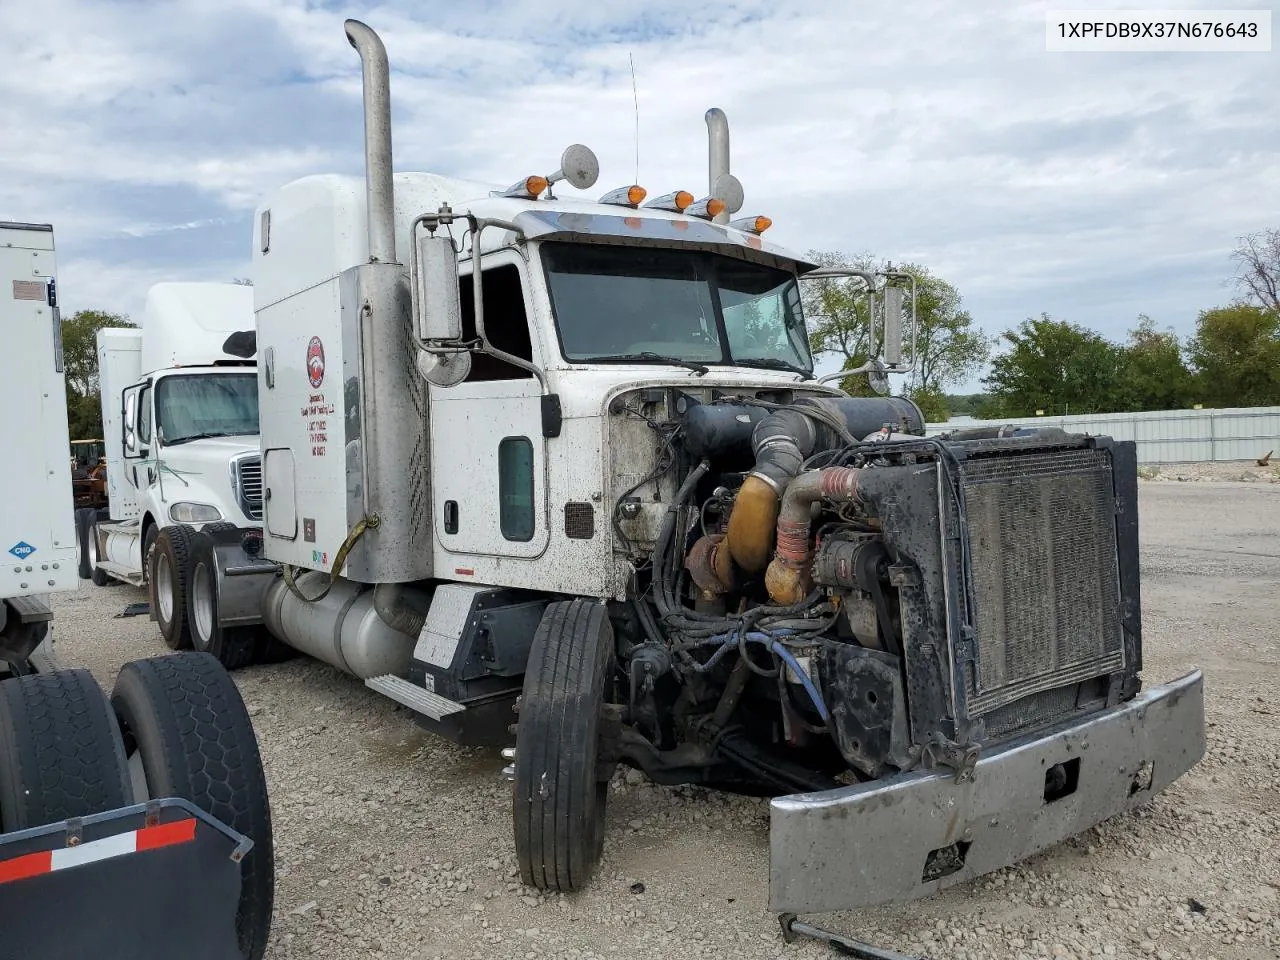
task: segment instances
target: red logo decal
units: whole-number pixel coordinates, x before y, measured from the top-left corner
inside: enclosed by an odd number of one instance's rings
[[[319,388],[323,381],[325,366],[325,357],[321,340],[313,335],[308,345],[306,357],[307,371],[310,383],[313,388]]]

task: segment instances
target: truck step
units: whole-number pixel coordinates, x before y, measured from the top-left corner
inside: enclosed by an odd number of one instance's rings
[[[367,679],[364,685],[431,719],[438,721],[449,715],[461,712],[466,709],[463,705],[438,695],[397,676],[390,674]]]
[[[139,571],[135,571],[125,566],[108,561],[100,560],[97,565],[102,570],[114,578],[128,583],[137,587],[143,586],[145,581],[143,573]]]
[[[34,597],[26,596],[9,598],[4,601],[17,616],[18,622],[24,625],[52,621],[54,612],[42,601]]]

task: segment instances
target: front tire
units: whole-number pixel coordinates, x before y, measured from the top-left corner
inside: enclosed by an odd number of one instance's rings
[[[195,533],[190,527],[180,524],[159,529],[147,561],[147,578],[151,612],[168,647],[174,651],[191,649],[191,635],[187,612],[187,586],[190,550]]]
[[[271,925],[274,894],[273,833],[267,788],[256,737],[247,711],[234,681],[213,657],[205,653],[185,652],[126,663],[119,673],[111,699],[123,731],[125,750],[141,771],[140,800],[176,796],[190,802],[253,841],[253,847],[242,862],[242,890],[236,922],[238,944],[245,960],[260,960],[266,948]]]
[[[520,703],[513,802],[514,838],[523,883],[544,890],[570,892],[585,887],[602,856],[608,781],[599,771],[601,716],[606,686],[613,669],[614,636],[605,606],[598,601],[581,598],[548,605],[533,640]]]

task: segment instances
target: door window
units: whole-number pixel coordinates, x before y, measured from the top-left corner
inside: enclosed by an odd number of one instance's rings
[[[529,541],[533,539],[535,526],[533,449],[531,441],[525,437],[509,437],[500,441],[498,455],[500,528],[504,538],[513,541]]]

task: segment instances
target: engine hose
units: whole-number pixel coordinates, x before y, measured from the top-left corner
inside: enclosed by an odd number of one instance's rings
[[[678,511],[693,492],[697,484],[710,469],[710,461],[705,459],[698,464],[681,485],[665,513],[652,556],[652,563],[655,591],[655,598],[664,616],[673,613],[675,608],[674,597],[667,597],[667,565],[666,560],[668,547],[674,533]]]
[[[787,664],[798,678],[823,721],[829,723],[830,715],[820,694],[809,675],[799,664],[794,655],[781,644],[773,634],[754,632],[739,631],[731,634],[722,634],[709,638],[700,645],[722,644],[720,648],[699,672],[709,670],[717,655],[723,655],[724,651],[741,642],[750,642],[761,643]]]

